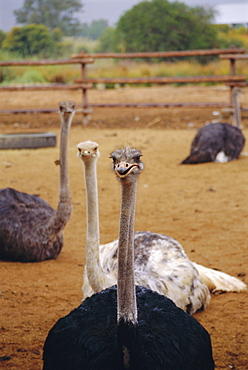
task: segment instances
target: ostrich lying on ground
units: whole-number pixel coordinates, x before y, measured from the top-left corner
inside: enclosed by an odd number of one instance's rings
[[[225,123],[213,123],[215,124],[210,124],[199,129],[191,145],[191,149],[190,154],[186,159],[181,162],[181,164],[194,164],[208,162],[217,162],[224,163],[229,161],[236,160],[239,156],[244,146],[245,139],[240,129],[229,124]]]
[[[59,203],[56,210],[52,209],[49,204],[39,197],[21,192],[11,188],[0,189],[0,260],[27,262],[37,262],[56,258],[60,252],[63,245],[63,236],[62,231],[70,217],[72,207],[68,176],[68,138],[70,127],[75,110],[74,109],[75,104],[69,101],[60,103],[59,108],[62,123],[60,141],[60,188]]]
[[[216,271],[197,264],[190,261],[182,247],[177,241],[165,235],[149,232],[136,232],[134,235],[135,283],[148,288],[166,296],[173,300],[176,305],[191,314],[200,309],[204,309],[208,304],[210,300],[210,294],[209,290],[215,291],[240,291],[246,288],[243,282],[222,272]],[[87,141],[77,145],[78,151],[78,157],[83,161],[85,172],[85,180],[87,200],[86,264],[84,272],[83,297],[85,298],[110,286],[116,284],[117,278],[117,257],[118,239],[112,242],[104,245],[99,245],[99,226],[97,180],[96,170],[97,160],[99,156],[98,143]]]
[[[134,278],[134,216],[137,178],[143,167],[138,150],[128,148],[123,150],[117,150],[110,155],[113,160],[113,168],[120,181],[122,194],[118,252],[118,284],[88,298],[77,308],[65,317],[60,319],[50,331],[46,339],[43,356],[44,364],[43,370],[66,369],[83,370],[163,370],[167,369],[174,370],[214,370],[210,337],[206,330],[192,317],[176,306],[171,300],[148,289],[140,286],[135,287]]]

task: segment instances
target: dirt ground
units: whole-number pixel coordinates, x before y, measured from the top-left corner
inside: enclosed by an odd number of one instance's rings
[[[205,266],[226,272],[248,283],[248,257],[247,253],[248,235],[248,200],[247,195],[248,141],[241,157],[237,161],[225,164],[213,163],[180,167],[179,162],[186,157],[197,128],[216,117],[212,109],[205,108],[149,109],[127,109],[95,109],[88,126],[82,125],[81,113],[76,113],[69,138],[69,161],[70,183],[73,200],[73,212],[64,232],[64,246],[58,259],[39,263],[22,263],[0,262],[1,277],[0,282],[0,313],[1,321],[0,369],[36,370],[42,368],[42,348],[48,331],[58,319],[79,305],[82,298],[82,278],[85,259],[85,191],[82,164],[76,156],[76,144],[87,139],[98,142],[101,154],[98,164],[101,242],[106,243],[117,237],[119,210],[119,186],[110,169],[109,152],[128,143],[142,150],[145,169],[139,180],[137,197],[136,230],[147,230],[164,233],[177,239],[183,246],[190,259]],[[209,307],[205,311],[194,314],[195,318],[201,322],[211,335],[216,369],[229,369],[244,370],[248,368],[248,292],[240,293],[229,293],[213,296]],[[59,146],[53,148],[30,150],[0,150],[0,187],[12,187],[31,194],[37,194],[56,208],[58,200],[59,170],[54,164],[59,154]],[[214,87],[161,87],[92,91],[89,96],[90,102],[140,101],[153,102],[172,101],[229,101],[229,91],[222,86]],[[65,92],[44,93],[34,92],[0,93],[0,109],[23,108],[56,108],[61,100],[72,100],[80,104],[80,92]],[[58,114],[46,115],[0,115],[0,133],[53,131],[59,136],[60,120]],[[242,122],[244,134],[248,140],[248,120],[244,115]],[[248,90],[241,97],[243,103],[248,107]],[[230,122],[229,117],[223,117],[221,122]]]

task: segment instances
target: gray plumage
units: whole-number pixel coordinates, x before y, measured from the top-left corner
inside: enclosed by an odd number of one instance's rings
[[[58,208],[55,211],[48,203],[37,196],[24,193],[11,188],[0,189],[0,260],[27,262],[38,262],[43,260],[56,258],[60,252],[63,245],[63,236],[62,231],[70,217],[72,207],[68,176],[68,137],[71,123],[75,110],[74,111],[75,104],[69,101],[60,103],[59,108],[62,124],[61,128],[60,149],[60,191]]]
[[[199,129],[191,145],[190,155],[180,163],[183,164],[194,164],[208,162],[220,162],[222,163],[235,160],[238,158],[243,148],[245,143],[245,139],[240,129],[239,128],[226,123],[215,123],[203,127]]]

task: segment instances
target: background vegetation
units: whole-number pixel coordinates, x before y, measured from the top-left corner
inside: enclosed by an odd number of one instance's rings
[[[206,10],[202,7],[189,7],[183,3],[177,2],[172,3],[166,0],[154,0],[151,2],[141,2],[125,13],[119,20],[117,24],[116,31],[118,38],[118,43],[117,48],[124,52],[132,52],[137,51],[142,52],[151,51],[204,49],[218,47],[218,45],[215,28],[211,25],[213,14],[212,10]]]
[[[191,7],[179,2],[172,3],[167,0],[142,1],[122,15],[115,27],[109,27],[108,22],[102,19],[86,23],[80,24],[76,16],[78,11],[83,11],[83,2],[79,0],[25,0],[22,8],[15,11],[16,21],[24,26],[14,27],[7,33],[0,30],[0,60],[32,59],[53,58],[51,59],[68,58],[73,54],[85,51],[89,53],[94,52],[108,52],[163,51],[180,50],[239,47],[244,47],[248,52],[248,29],[243,26],[232,28],[227,25],[219,26],[212,24],[214,14],[212,9],[207,10],[202,7]],[[142,76],[170,76],[224,74],[229,72],[229,61],[219,61],[212,58],[206,57],[197,60],[193,58],[153,61],[125,61],[97,60],[89,68],[88,76],[110,77],[119,76],[125,77]],[[0,68],[0,83],[4,84],[15,83],[71,82],[80,76],[79,66],[65,66]],[[237,73],[248,74],[245,62],[239,61]]]
[[[81,28],[80,23],[76,15],[80,11],[84,8],[81,0],[25,0],[22,8],[14,11],[16,18],[17,24],[41,24],[46,26],[51,30],[58,28],[62,31],[63,35],[72,36],[78,33]]]

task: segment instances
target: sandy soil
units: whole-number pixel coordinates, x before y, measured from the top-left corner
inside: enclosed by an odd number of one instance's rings
[[[110,168],[109,152],[128,143],[142,150],[145,170],[139,179],[136,220],[136,229],[165,233],[181,242],[189,257],[193,260],[208,267],[224,271],[248,283],[247,275],[248,257],[247,253],[248,235],[248,203],[247,192],[248,144],[239,160],[224,165],[211,163],[193,166],[178,166],[179,162],[186,157],[197,127],[214,118],[211,109],[188,109],[99,109],[94,112],[90,124],[86,127],[81,124],[81,114],[76,114],[71,131],[69,145],[69,163],[71,190],[73,198],[73,213],[64,231],[65,241],[61,254],[56,260],[28,264],[5,262],[0,262],[1,277],[0,304],[1,324],[0,367],[5,369],[32,370],[41,369],[43,344],[48,331],[57,320],[79,305],[82,297],[82,277],[85,260],[85,193],[82,166],[76,155],[76,143],[89,139],[99,142],[101,154],[98,164],[100,208],[101,242],[105,243],[116,238],[118,231],[119,203],[119,187]],[[204,311],[194,315],[211,334],[216,369],[229,369],[244,370],[248,368],[248,292],[242,293],[229,293],[212,296],[211,305]],[[59,154],[59,147],[31,150],[0,150],[0,187],[12,187],[31,194],[38,194],[55,208],[58,201],[58,188],[59,168],[53,165]],[[228,101],[229,91],[222,87],[159,87],[151,89],[126,89],[114,91],[91,91],[90,101],[158,101],[215,101]],[[59,100],[70,99],[80,103],[80,93],[38,93],[31,92],[11,93],[1,92],[0,109],[34,107],[57,107]],[[1,133],[51,131],[59,135],[60,120],[58,114],[48,115],[26,115],[0,116]],[[244,135],[248,138],[248,118],[242,117]],[[243,92],[242,101],[247,102],[248,93]]]

